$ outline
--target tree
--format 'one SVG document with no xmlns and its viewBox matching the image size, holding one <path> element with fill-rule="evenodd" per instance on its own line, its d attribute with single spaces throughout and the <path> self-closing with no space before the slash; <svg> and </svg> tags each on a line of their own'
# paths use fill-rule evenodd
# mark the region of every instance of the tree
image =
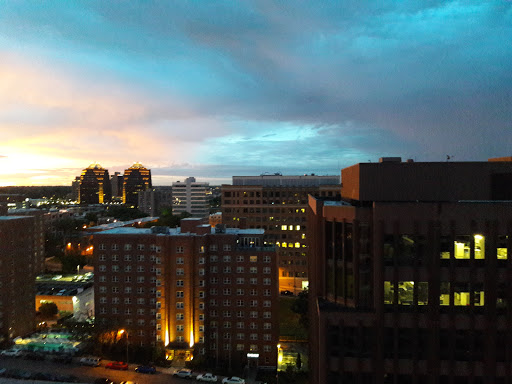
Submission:
<svg viewBox="0 0 512 384">
<path fill-rule="evenodd" d="M 300 315 L 300 320 L 301 325 L 307 329 L 309 325 L 308 312 L 308 290 L 303 290 L 305 291 L 300 292 L 291 307 L 292 311 Z"/>
<path fill-rule="evenodd" d="M 52 302 L 48 302 L 41 304 L 41 305 L 38 309 L 39 311 L 43 317 L 52 317 L 58 314 L 59 312 L 58 308 L 56 304 Z"/>
<path fill-rule="evenodd" d="M 296 366 L 298 370 L 300 370 L 302 366 L 301 355 L 299 352 L 297 355 L 296 362 Z"/>
</svg>

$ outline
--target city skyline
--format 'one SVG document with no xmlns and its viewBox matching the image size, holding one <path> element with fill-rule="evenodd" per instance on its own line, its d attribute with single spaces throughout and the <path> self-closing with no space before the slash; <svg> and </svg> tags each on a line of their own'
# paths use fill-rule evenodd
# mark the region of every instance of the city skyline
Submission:
<svg viewBox="0 0 512 384">
<path fill-rule="evenodd" d="M 111 173 L 129 168 L 136 161 L 151 169 L 154 185 L 167 185 L 190 176 L 215 185 L 231 182 L 231 175 L 257 175 L 265 172 L 333 174 L 354 163 L 376 161 L 383 156 L 399 156 L 420 161 L 470 161 L 510 155 L 512 103 L 512 47 L 507 43 L 512 33 L 512 3 L 503 1 L 475 3 L 440 2 L 372 3 L 297 3 L 277 6 L 271 2 L 119 2 L 81 1 L 73 2 L 3 2 L 0 10 L 0 129 L 0 185 L 69 185 L 89 163 L 98 162 Z"/>
</svg>

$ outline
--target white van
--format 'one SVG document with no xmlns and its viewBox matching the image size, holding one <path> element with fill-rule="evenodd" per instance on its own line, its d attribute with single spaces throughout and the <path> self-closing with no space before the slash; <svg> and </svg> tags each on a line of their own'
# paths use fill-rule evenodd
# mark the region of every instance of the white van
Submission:
<svg viewBox="0 0 512 384">
<path fill-rule="evenodd" d="M 100 365 L 100 360 L 102 359 L 95 357 L 82 357 L 80 360 L 80 364 L 83 365 L 92 366 L 96 367 Z"/>
</svg>

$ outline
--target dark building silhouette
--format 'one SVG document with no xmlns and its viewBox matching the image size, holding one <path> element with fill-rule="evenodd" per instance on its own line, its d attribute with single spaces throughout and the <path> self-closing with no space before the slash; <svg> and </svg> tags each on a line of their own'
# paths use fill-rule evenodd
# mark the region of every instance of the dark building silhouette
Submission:
<svg viewBox="0 0 512 384">
<path fill-rule="evenodd" d="M 41 256 L 34 247 L 38 244 L 35 231 L 37 227 L 34 216 L 0 216 L 0 260 L 2 267 L 0 271 L 0 284 L 2 291 L 0 306 L 0 342 L 5 343 L 19 336 L 24 336 L 34 331 L 35 325 L 35 311 L 34 307 L 36 274 L 40 271 L 41 263 Z"/>
<path fill-rule="evenodd" d="M 138 193 L 149 189 L 152 187 L 151 178 L 151 171 L 139 163 L 136 163 L 129 168 L 125 170 L 123 180 L 123 203 L 134 207 L 138 207 Z"/>
<path fill-rule="evenodd" d="M 111 177 L 110 182 L 111 180 L 112 195 L 113 199 L 119 198 L 119 200 L 122 199 L 123 193 L 123 177 L 120 172 L 115 172 Z"/>
<path fill-rule="evenodd" d="M 380 163 L 357 164 L 342 170 L 341 201 L 336 202 L 310 196 L 308 215 L 310 247 L 310 360 L 313 383 L 510 383 L 512 375 L 512 259 L 512 158 L 501 158 L 486 162 L 457 162 L 429 163 L 403 162 L 399 159 L 381 159 Z"/>
<path fill-rule="evenodd" d="M 89 166 L 89 167 L 83 170 L 80 177 L 79 198 L 79 204 L 101 204 L 110 201 L 112 196 L 108 170 L 105 169 L 96 163 Z"/>
</svg>

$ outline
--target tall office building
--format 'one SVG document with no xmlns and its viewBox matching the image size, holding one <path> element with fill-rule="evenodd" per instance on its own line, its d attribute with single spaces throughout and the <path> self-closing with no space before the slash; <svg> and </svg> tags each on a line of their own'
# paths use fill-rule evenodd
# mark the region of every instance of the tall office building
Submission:
<svg viewBox="0 0 512 384">
<path fill-rule="evenodd" d="M 485 162 L 454 162 L 432 163 L 401 162 L 400 158 L 390 158 L 377 163 L 357 164 L 342 170 L 341 202 L 310 197 L 308 222 L 310 245 L 310 360 L 313 383 L 510 383 L 512 376 L 512 291 L 511 287 L 512 215 L 512 157 Z"/>
<path fill-rule="evenodd" d="M 94 163 L 82 171 L 80 178 L 79 199 L 79 204 L 102 204 L 111 200 L 112 194 L 108 170 L 104 169 L 101 165 Z"/>
<path fill-rule="evenodd" d="M 35 282 L 36 274 L 39 270 L 39 260 L 35 259 L 34 244 L 38 243 L 34 239 L 34 217 L 26 216 L 0 216 L 0 285 L 2 289 L 2 297 L 0 303 L 0 340 L 4 341 L 31 333 L 35 327 L 35 311 L 34 307 L 35 293 Z"/>
<path fill-rule="evenodd" d="M 129 206 L 138 207 L 138 193 L 149 189 L 152 187 L 151 178 L 151 171 L 139 163 L 134 163 L 130 168 L 125 170 L 123 178 L 123 203 Z"/>
<path fill-rule="evenodd" d="M 113 200 L 118 200 L 118 201 L 122 200 L 123 194 L 123 177 L 120 172 L 116 172 L 112 175 L 110 180 Z"/>
<path fill-rule="evenodd" d="M 168 357 L 205 357 L 212 365 L 243 366 L 248 364 L 275 369 L 277 356 L 276 345 L 278 341 L 277 296 L 277 274 L 275 262 L 275 248 L 266 244 L 263 230 L 226 229 L 219 226 L 214 229 L 200 219 L 182 219 L 181 228 L 155 227 L 151 229 L 121 228 L 100 232 L 93 235 L 95 265 L 95 298 L 96 318 L 98 326 L 109 330 L 130 329 L 130 343 L 136 345 L 165 345 Z"/>
<path fill-rule="evenodd" d="M 314 175 L 284 176 L 279 174 L 269 175 L 264 174 L 260 176 L 233 176 L 233 185 L 222 185 L 222 219 L 224 224 L 229 227 L 252 228 L 263 228 L 268 236 L 278 248 L 279 276 L 280 290 L 289 290 L 297 293 L 305 288 L 308 282 L 307 265 L 307 258 L 308 252 L 306 235 L 307 231 L 306 210 L 308 202 L 308 195 L 334 197 L 339 194 L 340 186 L 340 176 L 320 176 Z"/>
<path fill-rule="evenodd" d="M 203 182 L 196 182 L 195 177 L 189 177 L 183 182 L 172 182 L 173 208 L 173 214 L 178 215 L 184 212 L 188 212 L 194 217 L 208 217 L 209 213 L 209 183 Z"/>
<path fill-rule="evenodd" d="M 138 197 L 138 206 L 139 210 L 151 216 L 159 216 L 163 210 L 167 210 L 172 211 L 172 186 L 160 186 L 147 190 L 139 192 Z"/>
</svg>

